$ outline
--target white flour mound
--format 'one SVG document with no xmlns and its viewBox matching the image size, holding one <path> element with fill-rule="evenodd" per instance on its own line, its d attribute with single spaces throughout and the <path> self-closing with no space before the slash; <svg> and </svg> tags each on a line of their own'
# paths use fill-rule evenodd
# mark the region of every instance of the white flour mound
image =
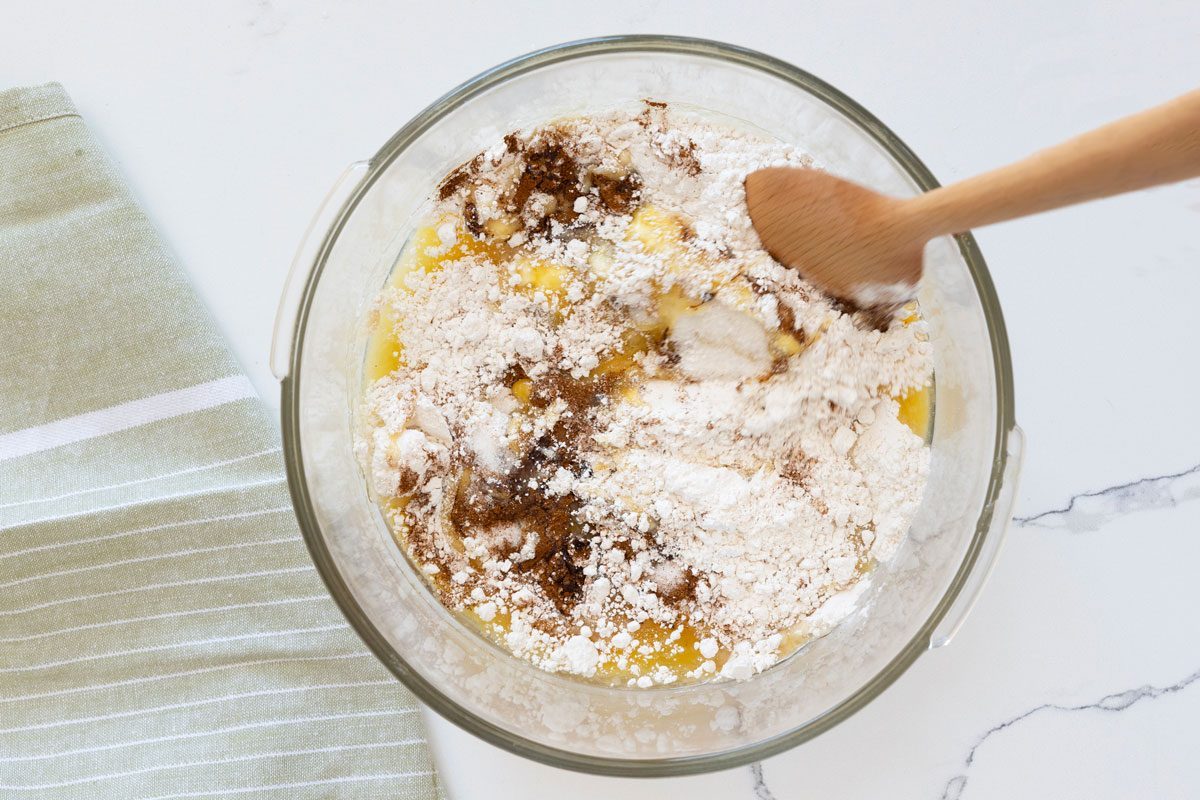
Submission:
<svg viewBox="0 0 1200 800">
<path fill-rule="evenodd" d="M 795 147 L 648 106 L 641 114 L 609 113 L 516 133 L 472 162 L 460 180 L 448 181 L 434 213 L 440 243 L 428 255 L 448 254 L 472 225 L 483 239 L 508 244 L 502 259 L 466 254 L 435 271 L 414 271 L 379 300 L 397 324 L 405 365 L 368 388 L 360 452 L 378 498 L 405 501 L 391 520 L 448 605 L 475 613 L 513 652 L 547 669 L 587 676 L 617 670 L 635 687 L 715 674 L 742 680 L 778 661 L 797 640 L 823 634 L 851 610 L 843 594 L 862 582 L 864 565 L 890 558 L 905 536 L 923 492 L 930 461 L 925 443 L 897 419 L 897 397 L 929 383 L 932 361 L 923 323 L 893 321 L 882 331 L 836 305 L 763 251 L 746 212 L 742 183 L 747 173 L 764 166 L 808 164 Z M 518 376 L 536 388 L 570 380 L 586 386 L 627 345 L 632 331 L 657 331 L 653 346 L 633 352 L 626 391 L 606 390 L 580 404 L 565 389 L 530 404 L 513 395 Z M 515 188 L 552 156 L 570 181 Z M 683 298 L 685 309 L 655 329 L 665 297 Z M 687 633 L 697 667 L 670 667 Z M 539 285 L 528 276 L 554 264 L 559 286 Z M 552 511 L 569 511 L 569 533 Z"/>
</svg>

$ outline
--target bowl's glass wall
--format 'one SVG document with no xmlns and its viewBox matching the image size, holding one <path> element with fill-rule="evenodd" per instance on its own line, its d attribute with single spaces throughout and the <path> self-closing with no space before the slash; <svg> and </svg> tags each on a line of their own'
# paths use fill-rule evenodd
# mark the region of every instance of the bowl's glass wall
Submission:
<svg viewBox="0 0 1200 800">
<path fill-rule="evenodd" d="M 544 673 L 490 645 L 447 613 L 402 556 L 369 499 L 351 449 L 352 413 L 360 383 L 364 311 L 388 274 L 432 186 L 444 173 L 515 127 L 600 108 L 635 105 L 642 96 L 711 111 L 802 146 L 829 170 L 890 194 L 910 196 L 919 190 L 913 178 L 873 136 L 816 95 L 761 69 L 700 53 L 596 53 L 535 67 L 477 93 L 437 119 L 412 141 L 393 140 L 372 163 L 374 180 L 330 242 L 298 336 L 296 427 L 301 434 L 303 480 L 331 562 L 352 598 L 386 642 L 380 656 L 428 701 L 452 718 L 520 750 L 581 768 L 620 758 L 632 763 L 686 763 L 698 758 L 715 767 L 743 758 L 747 750 L 800 730 L 817 731 L 864 701 L 908 663 L 937 607 L 945 601 L 976 531 L 993 466 L 997 435 L 996 367 L 984 313 L 970 271 L 953 240 L 931 243 L 921 303 L 937 351 L 933 464 L 927 494 L 910 538 L 896 560 L 876 571 L 860 611 L 824 638 L 751 681 L 636 691 L 606 688 Z"/>
</svg>

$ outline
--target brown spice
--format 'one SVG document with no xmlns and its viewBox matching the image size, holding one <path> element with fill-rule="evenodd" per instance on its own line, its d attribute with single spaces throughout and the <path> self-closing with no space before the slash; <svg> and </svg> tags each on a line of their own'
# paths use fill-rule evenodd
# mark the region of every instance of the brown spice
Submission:
<svg viewBox="0 0 1200 800">
<path fill-rule="evenodd" d="M 543 215 L 533 220 L 535 230 L 542 231 L 548 230 L 551 218 L 566 225 L 578 216 L 573 207 L 575 198 L 583 193 L 581 167 L 568 145 L 566 137 L 558 132 L 552 131 L 526 146 L 524 154 L 524 172 L 516 188 L 512 202 L 516 209 L 524 212 L 526 202 L 534 191 L 550 195 L 554 200 Z"/>
<path fill-rule="evenodd" d="M 901 304 L 881 304 L 863 308 L 859 310 L 860 317 L 866 326 L 877 331 L 887 331 L 894 319 Z"/>
<path fill-rule="evenodd" d="M 526 203 L 537 185 L 537 181 L 533 174 L 526 170 L 521 176 L 516 186 L 511 195 L 506 201 L 505 206 L 510 212 L 517 213 L 523 210 Z"/>
<path fill-rule="evenodd" d="M 595 172 L 591 173 L 591 182 L 598 191 L 601 201 L 607 210 L 614 213 L 626 213 L 640 201 L 642 184 L 640 177 L 632 171 L 618 177 Z"/>
<path fill-rule="evenodd" d="M 655 119 L 656 113 L 661 116 L 661 112 L 665 110 L 668 104 L 665 102 L 652 100 L 645 98 L 642 101 L 645 106 L 635 119 L 638 124 L 643 128 L 648 129 L 652 126 L 657 126 L 660 130 L 663 126 L 661 119 Z"/>
<path fill-rule="evenodd" d="M 801 454 L 782 465 L 780 472 L 781 476 L 799 486 L 806 486 L 807 482 L 811 475 L 811 471 L 816 462 L 813 458 Z"/>
<path fill-rule="evenodd" d="M 470 197 L 464 201 L 463 212 L 464 223 L 468 231 L 477 238 L 481 238 L 484 232 L 484 229 L 478 217 L 478 211 L 474 199 Z"/>
<path fill-rule="evenodd" d="M 535 408 L 545 408 L 561 400 L 567 407 L 553 427 L 535 441 L 525 456 L 510 473 L 500 478 L 482 478 L 473 474 L 459 484 L 449 517 L 452 528 L 461 534 L 488 530 L 499 525 L 516 524 L 537 536 L 532 558 L 514 564 L 519 572 L 531 575 L 558 610 L 567 617 L 582 598 L 586 579 L 583 570 L 589 560 L 592 541 L 580 512 L 582 503 L 572 495 L 552 496 L 545 488 L 560 467 L 577 474 L 587 467 L 578 460 L 577 447 L 586 447 L 595 433 L 589 411 L 614 391 L 620 381 L 612 374 L 577 381 L 561 370 L 542 377 L 535 383 L 528 402 Z M 689 570 L 684 570 L 684 579 L 675 586 L 663 587 L 659 594 L 664 602 L 678 606 L 694 599 L 698 577 Z M 496 557 L 511 557 L 521 544 L 506 542 Z M 615 543 L 632 558 L 633 548 L 628 540 Z M 641 535 L 647 547 L 653 548 L 653 530 Z M 508 375 L 515 381 L 525 374 L 515 366 Z"/>
<path fill-rule="evenodd" d="M 410 496 L 403 508 L 396 511 L 396 518 L 402 523 L 393 527 L 404 532 L 404 537 L 414 558 L 419 562 L 436 564 L 440 557 L 436 541 L 442 530 L 438 527 L 427 523 L 430 498 L 420 487 Z"/>
<path fill-rule="evenodd" d="M 664 338 L 656 344 L 655 350 L 663 357 L 665 365 L 669 367 L 677 366 L 681 361 L 681 355 L 679 354 L 674 341 L 668 338 Z"/>
<path fill-rule="evenodd" d="M 669 165 L 673 168 L 680 169 L 690 176 L 698 176 L 702 170 L 696 151 L 698 146 L 690 138 L 686 143 L 666 153 Z"/>
<path fill-rule="evenodd" d="M 588 411 L 616 386 L 615 378 L 608 376 L 579 381 L 562 372 L 555 372 L 535 382 L 529 404 L 542 409 L 561 399 L 567 407 L 554 426 L 535 441 L 525 456 L 511 472 L 500 479 L 472 477 L 456 493 L 449 520 L 454 529 L 462 533 L 487 530 L 503 524 L 517 524 L 538 536 L 533 557 L 516 565 L 519 571 L 533 575 L 546 595 L 565 616 L 581 598 L 585 578 L 582 569 L 587 562 L 591 544 L 579 512 L 581 504 L 573 495 L 553 496 L 545 488 L 559 467 L 577 473 L 584 468 L 577 457 L 577 448 L 589 444 L 594 432 Z M 495 554 L 507 558 L 511 551 Z"/>
<path fill-rule="evenodd" d="M 557 547 L 540 561 L 534 561 L 541 566 L 539 584 L 546 595 L 562 614 L 568 615 L 582 597 L 586 577 L 584 569 L 589 559 L 591 547 L 590 540 L 580 535 L 570 534 L 559 538 Z"/>
<path fill-rule="evenodd" d="M 550 129 L 539 134 L 533 141 L 525 142 L 514 132 L 504 136 L 506 152 L 519 160 L 520 176 L 500 200 L 501 208 L 521 220 L 525 230 L 545 234 L 550 230 L 552 221 L 569 226 L 579 215 L 574 209 L 575 200 L 586 193 L 591 175 L 579 162 L 566 131 Z M 468 187 L 463 202 L 463 215 L 469 230 L 479 236 L 484 230 L 469 182 L 478 175 L 484 158 L 482 153 L 457 168 L 438 187 L 438 199 L 443 200 Z M 602 199 L 610 210 L 627 209 L 640 194 L 640 179 L 633 175 L 625 177 L 602 192 Z M 537 208 L 529 207 L 529 200 L 535 193 L 548 195 L 552 200 Z"/>
<path fill-rule="evenodd" d="M 861 306 L 841 299 L 833 298 L 832 302 L 835 309 L 845 314 L 851 315 L 853 320 L 860 328 L 874 330 L 882 332 L 888 330 L 902 304 L 895 304 L 887 303 L 868 306 Z"/>
<path fill-rule="evenodd" d="M 780 322 L 780 330 L 793 336 L 799 343 L 803 345 L 807 339 L 807 335 L 802 327 L 797 324 L 795 314 L 792 308 L 785 302 L 779 301 L 776 308 L 776 312 Z"/>
<path fill-rule="evenodd" d="M 395 494 L 399 496 L 410 494 L 415 489 L 419 482 L 421 477 L 412 469 L 408 467 L 402 467 L 399 471 L 399 479 Z"/>
<path fill-rule="evenodd" d="M 440 184 L 437 191 L 438 199 L 443 200 L 447 199 L 460 189 L 472 178 L 477 174 L 482 162 L 482 154 L 479 154 L 469 161 L 461 165 L 451 172 Z"/>
<path fill-rule="evenodd" d="M 780 321 L 780 329 L 786 332 L 794 334 L 797 331 L 794 311 L 784 301 L 777 302 L 776 313 Z"/>
<path fill-rule="evenodd" d="M 678 607 L 695 599 L 699 576 L 688 566 L 683 571 L 683 579 L 674 585 L 669 587 L 659 586 L 657 593 L 661 600 L 666 604 Z M 667 556 L 663 559 L 668 562 L 674 561 L 673 557 Z"/>
</svg>

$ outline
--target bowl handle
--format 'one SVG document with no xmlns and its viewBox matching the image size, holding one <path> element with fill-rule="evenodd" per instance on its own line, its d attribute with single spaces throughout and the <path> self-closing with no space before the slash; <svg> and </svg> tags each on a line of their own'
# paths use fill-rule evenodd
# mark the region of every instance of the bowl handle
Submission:
<svg viewBox="0 0 1200 800">
<path fill-rule="evenodd" d="M 1025 448 L 1025 437 L 1021 427 L 1014 425 L 1007 437 L 1007 460 L 999 492 L 993 504 L 991 520 L 983 545 L 975 564 L 958 596 L 945 616 L 931 634 L 929 644 L 930 649 L 941 647 L 950 643 L 975 605 L 987 580 L 995 565 L 1010 522 L 1018 484 L 1018 479 Z"/>
<path fill-rule="evenodd" d="M 327 194 L 311 221 L 293 259 L 283 290 L 274 325 L 270 355 L 270 368 L 275 377 L 281 381 L 288 377 L 300 305 L 310 275 L 327 232 L 349 198 L 362 181 L 368 170 L 369 162 L 352 163 L 342 174 Z"/>
</svg>

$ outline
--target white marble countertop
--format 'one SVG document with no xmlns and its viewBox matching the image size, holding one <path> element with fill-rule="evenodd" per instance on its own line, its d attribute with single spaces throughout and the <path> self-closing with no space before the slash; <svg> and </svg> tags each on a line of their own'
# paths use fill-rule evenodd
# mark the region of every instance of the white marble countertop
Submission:
<svg viewBox="0 0 1200 800">
<path fill-rule="evenodd" d="M 437 720 L 430 720 L 440 766 L 455 800 L 654 798 L 793 800 L 812 798 L 1195 797 L 1200 779 L 1200 628 L 1193 617 L 1200 602 L 1200 426 L 1196 422 L 1200 380 L 1200 180 L 982 231 L 978 238 L 995 277 L 1013 345 L 1017 417 L 1029 437 L 1016 523 L 983 599 L 952 646 L 929 653 L 866 710 L 821 738 L 752 768 L 674 781 L 623 781 L 559 772 L 502 753 Z M 1200 78 L 1196 0 L 1059 0 L 1055 3 L 923 2 L 884 10 L 853 0 L 725 4 L 619 0 L 526 13 L 515 4 L 222 0 L 200 4 L 102 3 L 3 0 L 0 87 L 55 79 L 64 83 L 187 268 L 262 394 L 278 405 L 266 358 L 275 306 L 291 254 L 324 193 L 346 164 L 369 155 L 402 123 L 451 86 L 501 60 L 554 42 L 608 33 L 666 32 L 724 39 L 787 59 L 839 86 L 894 128 L 944 181 L 954 180 L 1191 88 Z"/>
</svg>

